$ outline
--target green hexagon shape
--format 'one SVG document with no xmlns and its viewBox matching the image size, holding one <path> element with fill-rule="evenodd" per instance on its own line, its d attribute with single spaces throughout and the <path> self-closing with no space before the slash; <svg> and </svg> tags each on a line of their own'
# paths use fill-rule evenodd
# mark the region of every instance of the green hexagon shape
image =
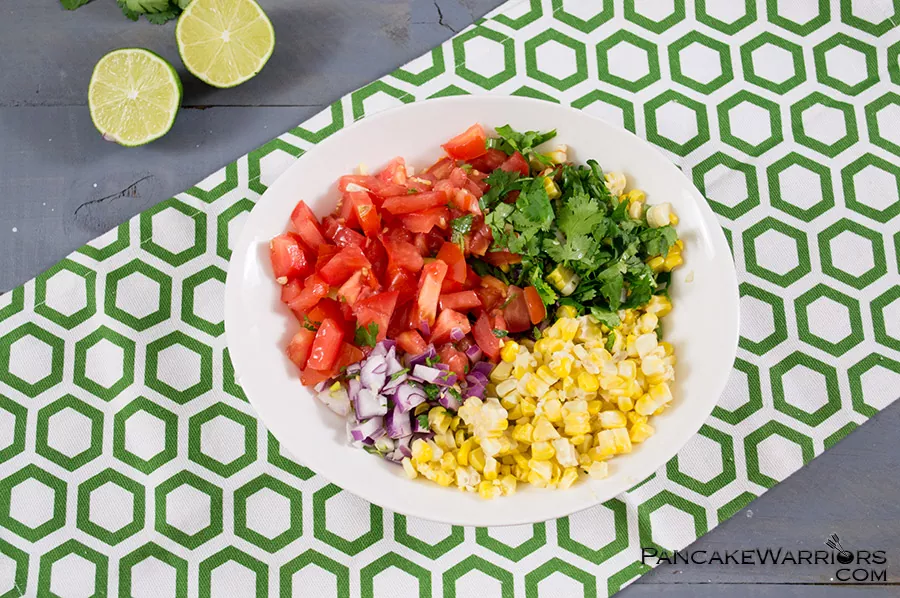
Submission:
<svg viewBox="0 0 900 598">
<path fill-rule="evenodd" d="M 786 30 L 801 36 L 806 36 L 818 29 L 830 21 L 830 0 L 818 0 L 818 11 L 815 17 L 804 23 L 798 23 L 783 16 L 778 12 L 779 6 L 779 0 L 766 0 L 767 12 L 768 21 Z"/>
<path fill-rule="evenodd" d="M 571 534 L 569 517 L 564 517 L 557 520 L 557 542 L 560 547 L 579 556 L 596 565 L 602 564 L 628 547 L 628 528 L 626 508 L 625 504 L 619 500 L 613 499 L 601 504 L 613 514 L 613 527 L 615 531 L 615 538 L 605 545 L 597 549 L 591 548 L 572 538 Z"/>
<path fill-rule="evenodd" d="M 668 50 L 671 76 L 673 80 L 700 93 L 709 94 L 717 90 L 733 79 L 734 75 L 728 45 L 696 31 L 692 31 L 670 44 Z M 681 61 L 681 52 L 693 44 L 698 44 L 718 54 L 720 69 L 720 74 L 709 81 L 704 83 L 688 76 L 683 72 Z"/>
<path fill-rule="evenodd" d="M 290 144 L 279 138 L 275 138 L 265 144 L 250 152 L 247 157 L 248 161 L 248 187 L 252 190 L 260 194 L 264 193 L 268 187 L 261 182 L 262 160 L 268 155 L 279 151 L 284 152 L 295 158 L 299 157 L 304 153 L 302 149 Z"/>
<path fill-rule="evenodd" d="M 66 395 L 39 410 L 37 416 L 37 427 L 35 447 L 36 452 L 67 471 L 73 471 L 86 464 L 102 454 L 104 413 L 71 395 Z M 55 415 L 69 408 L 86 417 L 90 422 L 90 445 L 81 452 L 70 457 L 49 445 L 49 435 L 50 419 Z"/>
<path fill-rule="evenodd" d="M 147 357 L 145 371 L 145 382 L 147 386 L 164 396 L 180 404 L 186 403 L 198 397 L 212 389 L 212 348 L 188 336 L 180 331 L 175 331 L 148 344 L 146 350 Z M 158 376 L 159 354 L 164 350 L 178 344 L 199 356 L 201 361 L 199 381 L 184 390 L 179 390 L 160 380 Z"/>
<path fill-rule="evenodd" d="M 175 199 L 169 199 L 141 213 L 139 218 L 140 222 L 141 248 L 151 254 L 174 267 L 180 266 L 204 253 L 206 249 L 206 216 L 204 212 Z M 194 226 L 194 238 L 193 245 L 178 252 L 173 252 L 157 244 L 153 239 L 154 217 L 167 209 L 173 209 L 193 220 Z"/>
<path fill-rule="evenodd" d="M 87 244 L 75 251 L 97 261 L 103 261 L 129 247 L 130 241 L 130 234 L 129 223 L 125 222 L 117 227 L 116 232 L 116 240 L 100 248 Z"/>
<path fill-rule="evenodd" d="M 818 284 L 801 295 L 796 299 L 795 304 L 798 332 L 801 340 L 826 352 L 836 357 L 841 356 L 864 340 L 860 310 L 858 301 L 824 284 Z M 848 313 L 848 319 L 850 323 L 850 331 L 847 336 L 836 342 L 829 341 L 816 335 L 810 330 L 808 309 L 810 305 L 821 298 L 826 298 L 845 307 Z"/>
<path fill-rule="evenodd" d="M 660 71 L 657 47 L 652 43 L 626 30 L 620 30 L 597 44 L 596 49 L 599 79 L 631 92 L 637 92 L 660 79 Z M 633 81 L 612 74 L 610 70 L 609 52 L 615 47 L 623 43 L 644 51 L 647 59 L 648 73 Z"/>
<path fill-rule="evenodd" d="M 841 0 L 841 21 L 845 24 L 860 30 L 874 36 L 881 36 L 895 28 L 897 23 L 900 18 L 900 5 L 894 0 L 894 11 L 892 15 L 886 16 L 884 20 L 876 23 L 860 18 L 853 14 L 853 4 L 852 0 Z"/>
<path fill-rule="evenodd" d="M 887 330 L 885 312 L 886 308 L 894 302 L 900 299 L 900 285 L 895 285 L 874 299 L 871 304 L 871 313 L 875 338 L 877 342 L 896 351 L 900 351 L 900 339 L 892 337 L 888 334 Z"/>
<path fill-rule="evenodd" d="M 5 396 L 0 395 L 0 410 L 5 411 L 13 416 L 13 433 L 9 444 L 0 450 L 0 464 L 5 463 L 23 451 L 25 447 L 27 418 L 27 409 L 23 406 Z"/>
<path fill-rule="evenodd" d="M 536 551 L 546 543 L 546 532 L 545 523 L 534 523 L 532 527 L 533 531 L 532 537 L 515 546 L 510 545 L 493 538 L 490 534 L 490 528 L 476 528 L 476 543 L 507 559 L 517 562 L 521 560 L 526 556 Z"/>
<path fill-rule="evenodd" d="M 741 162 L 734 158 L 721 152 L 717 152 L 695 166 L 693 172 L 693 181 L 716 213 L 729 219 L 734 220 L 744 215 L 759 204 L 759 191 L 756 170 L 751 164 Z M 744 175 L 747 197 L 743 199 L 734 206 L 729 206 L 708 197 L 705 182 L 706 175 L 717 166 L 723 166 Z"/>
<path fill-rule="evenodd" d="M 13 587 L 9 590 L 1 595 L 0 598 L 22 598 L 22 592 L 20 588 L 27 588 L 29 558 L 28 554 L 5 541 L 0 538 L 0 554 L 4 555 L 12 561 L 14 565 L 14 571 L 12 579 L 13 583 Z"/>
<path fill-rule="evenodd" d="M 776 485 L 779 481 L 761 472 L 758 445 L 762 442 L 775 434 L 799 446 L 801 450 L 803 464 L 807 463 L 814 458 L 815 454 L 812 439 L 777 421 L 770 421 L 745 437 L 744 441 L 748 478 L 752 481 L 766 488 L 770 488 Z"/>
<path fill-rule="evenodd" d="M 103 598 L 107 597 L 108 575 L 108 557 L 73 539 L 71 539 L 44 554 L 40 560 L 37 589 L 37 595 L 47 598 L 62 598 L 51 590 L 53 565 L 65 557 L 73 554 L 93 564 L 95 569 L 94 582 L 94 590 L 89 598 Z"/>
<path fill-rule="evenodd" d="M 888 47 L 887 52 L 888 73 L 891 81 L 896 85 L 900 85 L 900 40 L 898 42 Z"/>
<path fill-rule="evenodd" d="M 294 488 L 267 474 L 263 474 L 245 484 L 236 490 L 234 494 L 234 530 L 236 535 L 270 553 L 276 552 L 302 536 L 302 495 L 299 489 Z M 265 488 L 285 498 L 289 501 L 290 524 L 288 528 L 273 538 L 269 538 L 247 526 L 247 502 L 250 497 Z"/>
<path fill-rule="evenodd" d="M 892 92 L 889 92 L 865 106 L 865 111 L 869 140 L 883 149 L 900 157 L 900 145 L 891 141 L 882 135 L 878 119 L 878 114 L 887 107 L 892 106 L 900 108 L 900 95 Z"/>
<path fill-rule="evenodd" d="M 109 545 L 114 546 L 140 532 L 144 528 L 145 508 L 145 490 L 144 486 L 113 469 L 106 469 L 85 481 L 78 487 L 77 527 L 82 531 Z M 112 484 L 131 494 L 133 498 L 132 520 L 118 529 L 110 530 L 90 520 L 91 506 L 91 494 L 96 490 L 107 483 Z"/>
<path fill-rule="evenodd" d="M 740 50 L 744 79 L 748 82 L 763 88 L 774 93 L 783 94 L 798 86 L 806 80 L 805 67 L 802 48 L 798 45 L 791 42 L 770 32 L 764 32 L 743 45 Z M 754 65 L 753 53 L 765 45 L 771 45 L 782 49 L 788 52 L 793 66 L 794 74 L 781 82 L 776 82 L 765 78 L 757 73 Z"/>
<path fill-rule="evenodd" d="M 431 573 L 423 567 L 393 552 L 388 552 L 360 569 L 360 590 L 362 598 L 372 598 L 374 594 L 374 578 L 389 568 L 395 568 L 408 574 L 417 581 L 419 598 L 432 598 L 432 588 Z"/>
<path fill-rule="evenodd" d="M 614 15 L 613 0 L 599 0 L 595 4 L 602 4 L 602 8 L 597 12 L 597 6 L 594 6 L 594 15 L 588 19 L 583 19 L 564 10 L 564 0 L 551 0 L 552 12 L 554 18 L 584 33 L 590 33 L 611 19 Z"/>
<path fill-rule="evenodd" d="M 247 569 L 255 575 L 255 598 L 268 598 L 268 566 L 263 562 L 232 546 L 228 546 L 199 563 L 199 589 L 198 594 L 200 598 L 211 598 L 212 592 L 212 576 L 215 569 L 227 563 L 232 562 Z"/>
<path fill-rule="evenodd" d="M 222 532 L 223 526 L 223 492 L 221 488 L 189 471 L 183 470 L 157 486 L 155 493 L 155 530 L 190 550 L 197 548 Z M 166 512 L 166 505 L 168 494 L 185 485 L 189 486 L 209 497 L 210 504 L 209 525 L 191 535 L 168 523 Z"/>
<path fill-rule="evenodd" d="M 861 290 L 887 273 L 887 265 L 882 236 L 877 232 L 849 219 L 843 218 L 820 232 L 818 238 L 818 243 L 823 273 L 855 288 Z M 871 268 L 859 275 L 854 275 L 840 269 L 834 264 L 831 243 L 834 239 L 846 231 L 869 242 L 871 250 L 873 264 Z"/>
<path fill-rule="evenodd" d="M 604 92 L 600 90 L 594 90 L 572 102 L 573 107 L 579 109 L 583 109 L 595 103 L 599 102 L 620 109 L 622 114 L 622 126 L 633 133 L 635 132 L 635 117 L 633 105 L 628 101 L 618 96 Z"/>
<path fill-rule="evenodd" d="M 845 94 L 855 96 L 878 82 L 878 74 L 877 57 L 875 48 L 843 33 L 838 33 L 813 47 L 813 52 L 816 72 L 819 82 Z M 863 56 L 866 66 L 866 77 L 858 83 L 851 85 L 828 74 L 827 53 L 840 46 L 857 51 Z"/>
<path fill-rule="evenodd" d="M 719 524 L 730 518 L 736 513 L 751 503 L 757 496 L 749 492 L 743 492 L 717 510 L 717 517 Z"/>
<path fill-rule="evenodd" d="M 658 21 L 650 18 L 638 12 L 635 5 L 635 0 L 624 0 L 624 13 L 625 19 L 659 35 L 684 19 L 686 13 L 684 0 L 673 0 L 673 12 Z"/>
<path fill-rule="evenodd" d="M 407 530 L 407 518 L 399 513 L 394 513 L 394 540 L 416 552 L 433 560 L 442 556 L 455 547 L 463 543 L 464 539 L 463 526 L 452 526 L 448 535 L 434 543 L 430 543 L 409 534 Z"/>
<path fill-rule="evenodd" d="M 462 78 L 487 90 L 493 89 L 512 78 L 515 74 L 515 55 L 513 39 L 503 34 L 480 25 L 472 28 L 453 38 L 452 42 L 456 65 L 456 74 Z M 504 58 L 504 69 L 489 77 L 480 74 L 466 67 L 466 43 L 477 37 L 481 37 L 500 44 L 503 48 Z"/>
<path fill-rule="evenodd" d="M 308 468 L 300 464 L 290 457 L 282 454 L 280 444 L 274 436 L 269 432 L 267 432 L 268 436 L 267 441 L 267 458 L 269 463 L 290 474 L 300 479 L 305 480 L 312 478 L 315 474 Z"/>
<path fill-rule="evenodd" d="M 314 518 L 314 536 L 332 547 L 350 556 L 354 556 L 383 537 L 383 512 L 381 508 L 373 504 L 369 505 L 370 526 L 369 530 L 353 540 L 348 540 L 327 529 L 327 514 L 326 505 L 327 501 L 342 491 L 339 487 L 333 484 L 329 484 L 314 493 L 313 498 Z"/>
<path fill-rule="evenodd" d="M 885 224 L 895 217 L 900 214 L 900 199 L 887 207 L 880 210 L 871 207 L 861 202 L 857 196 L 855 178 L 861 171 L 870 166 L 877 168 L 893 175 L 898 185 L 898 195 L 900 195 L 900 167 L 873 154 L 864 154 L 846 166 L 841 172 L 846 207 L 864 216 Z"/>
<path fill-rule="evenodd" d="M 412 95 L 398 88 L 389 85 L 383 81 L 378 80 L 359 89 L 351 94 L 351 103 L 354 119 L 358 120 L 366 115 L 365 106 L 365 101 L 376 95 L 381 94 L 394 98 L 402 103 L 407 104 L 413 102 L 414 99 Z"/>
<path fill-rule="evenodd" d="M 116 397 L 133 383 L 134 379 L 135 349 L 135 342 L 129 338 L 124 336 L 105 326 L 101 326 L 96 330 L 75 343 L 75 362 L 73 380 L 75 384 L 103 400 L 110 401 Z M 123 350 L 122 374 L 112 385 L 105 386 L 87 376 L 87 366 L 88 354 L 92 348 L 104 339 Z"/>
<path fill-rule="evenodd" d="M 795 141 L 828 157 L 834 158 L 840 153 L 858 141 L 858 131 L 852 105 L 838 101 L 820 92 L 815 92 L 791 106 L 790 111 Z M 816 105 L 820 105 L 838 110 L 843 117 L 845 128 L 845 135 L 829 144 L 823 142 L 810 136 L 806 133 L 803 121 L 803 113 Z"/>
<path fill-rule="evenodd" d="M 805 233 L 784 223 L 772 217 L 766 217 L 744 231 L 742 237 L 747 270 L 763 279 L 783 287 L 789 286 L 810 272 L 811 268 L 808 245 Z M 757 253 L 755 243 L 757 238 L 769 230 L 774 230 L 792 239 L 795 243 L 798 262 L 795 267 L 784 273 L 780 274 L 762 267 L 757 261 Z"/>
<path fill-rule="evenodd" d="M 540 34 L 526 41 L 524 45 L 526 62 L 526 71 L 529 77 L 542 82 L 560 91 L 566 90 L 586 80 L 588 75 L 586 48 L 583 43 L 552 29 L 548 29 Z M 559 78 L 541 70 L 538 63 L 538 51 L 544 44 L 555 43 L 571 50 L 574 54 L 576 67 L 575 72 L 563 78 Z"/>
<path fill-rule="evenodd" d="M 706 510 L 700 505 L 687 500 L 667 490 L 663 490 L 639 505 L 638 511 L 639 536 L 642 547 L 653 547 L 659 552 L 671 552 L 674 547 L 662 547 L 653 540 L 652 514 L 664 506 L 670 506 L 688 515 L 693 519 L 695 536 L 698 538 L 708 531 Z"/>
<path fill-rule="evenodd" d="M 153 542 L 149 542 L 121 558 L 119 562 L 119 598 L 127 598 L 133 596 L 132 589 L 132 579 L 134 567 L 149 558 L 154 558 L 172 567 L 175 573 L 175 598 L 187 598 L 188 592 L 187 572 L 188 568 L 188 562 Z"/>
<path fill-rule="evenodd" d="M 530 0 L 530 4 L 529 11 L 518 17 L 514 18 L 504 14 L 496 15 L 493 19 L 511 28 L 518 30 L 538 20 L 543 14 L 540 0 Z"/>
<path fill-rule="evenodd" d="M 9 303 L 0 309 L 0 322 L 1 322 L 18 313 L 24 308 L 24 287 L 17 287 L 6 293 L 0 294 L 0 297 L 9 296 Z"/>
<path fill-rule="evenodd" d="M 195 294 L 197 287 L 211 280 L 219 281 L 222 285 L 222 294 L 224 302 L 224 284 L 226 280 L 226 272 L 216 266 L 211 265 L 186 278 L 183 282 L 181 319 L 189 325 L 214 337 L 221 336 L 224 332 L 224 320 L 212 322 L 201 317 L 195 313 Z"/>
<path fill-rule="evenodd" d="M 677 454 L 666 465 L 667 475 L 670 480 L 686 488 L 708 497 L 732 482 L 736 479 L 736 469 L 734 459 L 733 437 L 705 424 L 697 432 L 717 444 L 721 453 L 722 471 L 708 481 L 704 482 L 682 472 L 679 468 L 679 459 Z"/>
<path fill-rule="evenodd" d="M 418 72 L 414 73 L 403 68 L 398 68 L 390 74 L 396 78 L 407 83 L 417 86 L 421 86 L 430 81 L 439 75 L 445 72 L 445 64 L 443 46 L 439 45 L 432 49 L 430 56 L 432 61 L 432 65 Z"/>
<path fill-rule="evenodd" d="M 217 222 L 216 251 L 218 256 L 226 260 L 230 260 L 232 254 L 230 238 L 230 222 L 241 214 L 250 212 L 253 208 L 255 204 L 248 199 L 244 198 L 236 202 L 217 217 Z"/>
<path fill-rule="evenodd" d="M 726 409 L 720 405 L 716 405 L 711 415 L 735 426 L 763 407 L 759 368 L 753 364 L 740 358 L 735 358 L 734 369 L 745 374 L 748 388 L 748 401 L 741 406 L 731 410 Z"/>
<path fill-rule="evenodd" d="M 773 163 L 767 168 L 767 175 L 771 206 L 806 222 L 810 222 L 830 209 L 835 205 L 834 194 L 829 167 L 795 152 L 791 152 Z M 795 165 L 816 175 L 819 179 L 822 199 L 807 208 L 801 208 L 785 199 L 782 189 L 780 178 L 781 173 Z"/>
<path fill-rule="evenodd" d="M 236 188 L 238 184 L 237 163 L 232 161 L 225 168 L 225 180 L 218 184 L 208 190 L 195 186 L 185 192 L 187 194 L 201 200 L 205 203 L 211 203 L 220 198 L 230 191 Z"/>
<path fill-rule="evenodd" d="M 866 403 L 863 390 L 862 379 L 865 374 L 874 368 L 879 367 L 887 369 L 897 374 L 900 374 L 900 362 L 894 360 L 886 356 L 873 353 L 869 355 L 852 366 L 848 370 L 848 375 L 851 393 L 853 409 L 857 412 L 867 417 L 872 417 L 877 414 L 879 410 L 875 407 Z"/>
<path fill-rule="evenodd" d="M 178 419 L 175 414 L 144 397 L 139 397 L 117 412 L 114 419 L 113 444 L 113 454 L 117 459 L 146 474 L 151 473 L 177 456 L 177 447 Z M 164 426 L 164 447 L 160 452 L 148 459 L 144 459 L 126 449 L 126 432 L 127 420 L 139 411 L 143 411 L 163 422 Z"/>
<path fill-rule="evenodd" d="M 709 14 L 706 6 L 707 0 L 695 0 L 696 9 L 695 14 L 696 20 L 726 35 L 734 35 L 757 20 L 757 16 L 756 4 L 755 0 L 744 0 L 744 14 L 733 21 L 727 22 L 721 20 Z"/>
<path fill-rule="evenodd" d="M 443 598 L 456 598 L 457 592 L 456 585 L 461 578 L 476 570 L 500 582 L 502 598 L 514 598 L 514 579 L 512 573 L 475 555 L 471 555 L 447 569 L 443 575 Z"/>
<path fill-rule="evenodd" d="M 192 416 L 189 421 L 189 456 L 190 460 L 226 478 L 233 475 L 254 462 L 256 458 L 257 436 L 257 421 L 249 415 L 238 410 L 223 402 L 219 402 Z M 202 441 L 202 429 L 205 424 L 219 417 L 227 418 L 240 426 L 243 431 L 244 453 L 226 464 L 203 452 Z"/>
<path fill-rule="evenodd" d="M 647 139 L 655 144 L 681 156 L 685 156 L 710 140 L 709 129 L 705 105 L 673 90 L 668 90 L 648 101 L 644 106 L 646 125 Z M 657 111 L 664 105 L 671 102 L 683 106 L 694 112 L 697 128 L 697 134 L 683 143 L 679 143 L 665 137 L 659 132 L 657 120 Z"/>
<path fill-rule="evenodd" d="M 336 598 L 350 598 L 350 586 L 349 569 L 344 565 L 314 550 L 309 549 L 283 565 L 279 571 L 280 589 L 280 598 L 294 598 L 292 579 L 294 574 L 308 566 L 312 565 L 324 571 L 332 574 L 335 578 L 337 594 Z"/>
<path fill-rule="evenodd" d="M 36 278 L 34 287 L 35 297 L 35 304 L 34 311 L 65 329 L 70 330 L 85 321 L 96 313 L 96 275 L 95 271 L 69 259 L 65 259 L 60 262 Z M 85 289 L 85 306 L 70 314 L 64 314 L 51 307 L 47 303 L 47 289 L 48 281 L 63 271 L 70 272 L 83 281 Z"/>
<path fill-rule="evenodd" d="M 340 98 L 318 114 L 329 113 L 331 121 L 320 129 L 315 131 L 312 131 L 301 126 L 296 127 L 288 132 L 310 143 L 316 144 L 323 140 L 337 131 L 343 128 L 345 123 L 342 103 Z M 318 121 L 317 115 L 312 120 Z"/>
<path fill-rule="evenodd" d="M 55 336 L 46 330 L 31 322 L 28 322 L 0 337 L 0 381 L 30 398 L 34 398 L 43 392 L 61 383 L 63 376 L 63 356 L 65 343 L 63 339 Z M 47 345 L 51 348 L 51 363 L 50 372 L 44 377 L 32 383 L 22 379 L 11 372 L 10 365 L 12 345 L 27 336 L 31 336 Z"/>
<path fill-rule="evenodd" d="M 7 530 L 33 543 L 60 529 L 65 525 L 67 496 L 66 492 L 67 488 L 66 482 L 52 475 L 46 471 L 33 464 L 29 464 L 18 471 L 0 480 L 0 528 Z M 11 511 L 11 496 L 14 488 L 29 479 L 33 479 L 52 490 L 54 495 L 53 514 L 51 518 L 35 527 L 31 527 L 13 518 Z"/>
<path fill-rule="evenodd" d="M 137 331 L 145 330 L 168 319 L 171 312 L 172 285 L 171 278 L 162 272 L 139 260 L 136 259 L 108 273 L 106 277 L 106 287 L 105 314 Z M 158 305 L 156 310 L 138 318 L 117 306 L 118 286 L 124 279 L 134 274 L 139 274 L 157 283 L 158 287 Z"/>
<path fill-rule="evenodd" d="M 782 124 L 779 108 L 776 103 L 745 90 L 741 90 L 720 104 L 717 108 L 721 139 L 730 145 L 752 156 L 757 157 L 779 144 L 783 141 Z M 753 144 L 735 135 L 732 130 L 730 112 L 743 103 L 754 105 L 764 110 L 768 114 L 770 130 L 770 135 L 765 139 Z"/>
</svg>

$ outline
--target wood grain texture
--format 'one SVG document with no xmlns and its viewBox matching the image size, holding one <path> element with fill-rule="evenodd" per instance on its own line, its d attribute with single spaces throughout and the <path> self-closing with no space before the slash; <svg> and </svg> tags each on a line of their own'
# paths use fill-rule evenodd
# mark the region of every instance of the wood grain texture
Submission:
<svg viewBox="0 0 900 598">
<path fill-rule="evenodd" d="M 101 141 L 91 123 L 84 100 L 92 66 L 106 51 L 125 46 L 145 46 L 179 65 L 171 23 L 163 27 L 126 21 L 111 0 L 98 0 L 74 12 L 62 11 L 55 0 L 2 3 L 0 18 L 0 292 L 11 289 L 44 270 L 87 241 L 190 185 L 227 163 L 310 116 L 340 96 L 381 76 L 433 47 L 502 2 L 490 0 L 261 0 L 275 23 L 278 44 L 270 63 L 257 78 L 233 90 L 212 90 L 185 74 L 185 105 L 171 134 L 147 147 L 128 151 Z M 888 551 L 888 583 L 874 586 L 835 585 L 833 569 L 818 567 L 753 567 L 737 565 L 661 566 L 622 592 L 623 598 L 650 596 L 756 598 L 879 598 L 900 595 L 900 404 L 895 404 L 803 469 L 694 544 L 696 550 L 731 550 L 766 546 L 817 550 L 832 531 L 855 548 Z"/>
</svg>

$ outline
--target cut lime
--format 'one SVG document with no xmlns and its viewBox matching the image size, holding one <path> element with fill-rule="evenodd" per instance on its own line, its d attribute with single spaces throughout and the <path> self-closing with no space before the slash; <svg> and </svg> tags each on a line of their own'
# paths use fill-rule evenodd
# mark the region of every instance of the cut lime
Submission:
<svg viewBox="0 0 900 598">
<path fill-rule="evenodd" d="M 262 69 L 273 52 L 275 36 L 272 24 L 260 6 L 253 0 L 192 0 L 179 18 L 176 28 L 176 39 L 183 63 L 190 72 L 206 83 L 216 87 L 233 87 L 250 79 Z"/>
<path fill-rule="evenodd" d="M 181 82 L 174 68 L 164 59 L 151 51 L 139 48 L 124 48 L 106 54 L 95 66 L 89 85 L 88 100 L 91 117 L 95 125 L 105 138 L 128 147 L 143 145 L 161 137 L 172 127 L 181 102 L 182 92 Z"/>
</svg>

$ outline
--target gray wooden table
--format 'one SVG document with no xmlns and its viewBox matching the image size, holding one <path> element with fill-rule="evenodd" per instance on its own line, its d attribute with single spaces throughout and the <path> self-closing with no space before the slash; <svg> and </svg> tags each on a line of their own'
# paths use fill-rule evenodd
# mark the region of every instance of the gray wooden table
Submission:
<svg viewBox="0 0 900 598">
<path fill-rule="evenodd" d="M 56 0 L 4 1 L 0 13 L 0 293 L 25 282 L 92 238 L 195 183 L 199 179 L 315 113 L 339 97 L 434 47 L 503 1 L 490 0 L 262 0 L 277 27 L 278 51 L 259 77 L 233 90 L 213 90 L 186 77 L 184 107 L 175 131 L 145 149 L 125 150 L 102 141 L 92 126 L 84 100 L 92 66 L 106 51 L 123 46 L 147 46 L 178 64 L 171 23 L 162 27 L 125 20 L 112 0 L 98 0 L 74 13 L 63 12 Z M 728 596 L 735 598 L 822 596 L 827 598 L 900 596 L 900 405 L 887 408 L 859 430 L 693 545 L 694 550 L 730 550 L 761 547 L 816 550 L 832 531 L 855 549 L 887 550 L 889 563 L 887 583 L 853 586 L 833 580 L 833 567 L 753 567 L 737 565 L 661 566 L 621 593 L 624 598 L 663 596 L 667 598 Z"/>
</svg>

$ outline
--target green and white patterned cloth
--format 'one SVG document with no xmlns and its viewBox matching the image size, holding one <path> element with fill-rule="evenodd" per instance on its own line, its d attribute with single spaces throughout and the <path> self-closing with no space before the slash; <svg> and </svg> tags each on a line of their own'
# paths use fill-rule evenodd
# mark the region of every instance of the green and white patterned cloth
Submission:
<svg viewBox="0 0 900 598">
<path fill-rule="evenodd" d="M 640 561 L 640 546 L 684 547 L 815 457 L 896 398 L 900 377 L 900 167 L 900 33 L 897 1 L 838 0 L 514 0 L 421 58 L 336 102 L 322 113 L 81 249 L 38 278 L 0 297 L 0 595 L 5 596 L 325 596 L 606 596 L 648 570 Z M 727 390 L 706 425 L 671 462 L 642 484 L 601 506 L 556 521 L 515 528 L 473 529 L 434 524 L 383 511 L 329 484 L 285 454 L 258 421 L 236 381 L 223 334 L 223 291 L 231 244 L 256 200 L 294 158 L 356 118 L 401 103 L 466 92 L 523 95 L 562 102 L 622 125 L 663 149 L 707 196 L 732 245 L 740 283 L 742 317 L 739 353 Z"/>
</svg>

